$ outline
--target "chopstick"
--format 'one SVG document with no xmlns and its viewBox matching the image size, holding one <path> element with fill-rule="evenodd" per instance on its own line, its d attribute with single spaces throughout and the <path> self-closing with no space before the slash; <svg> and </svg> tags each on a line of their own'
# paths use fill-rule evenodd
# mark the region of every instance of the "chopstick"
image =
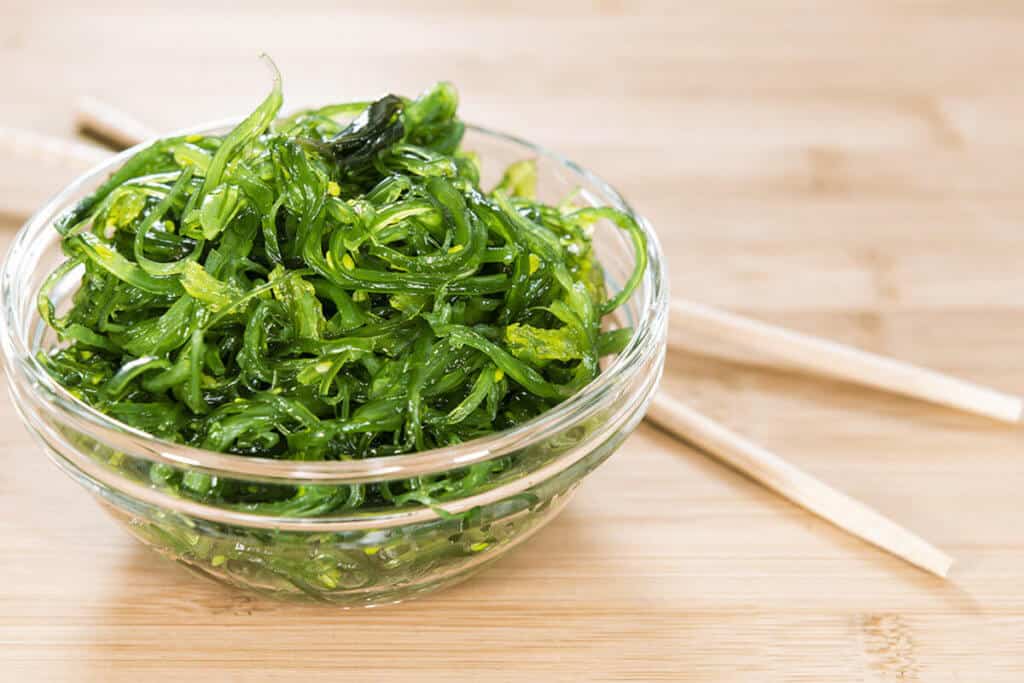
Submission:
<svg viewBox="0 0 1024 683">
<path fill-rule="evenodd" d="M 115 148 L 119 151 L 156 136 L 156 132 L 138 120 L 118 108 L 93 97 L 81 97 L 76 100 L 74 107 L 75 122 L 78 130 Z"/>
<path fill-rule="evenodd" d="M 92 165 L 109 158 L 109 154 L 101 149 L 88 145 L 42 134 L 27 130 L 8 127 L 0 127 L 0 150 L 24 158 L 31 158 L 54 165 L 70 162 L 79 165 Z"/>
<path fill-rule="evenodd" d="M 695 445 L 770 489 L 846 531 L 940 577 L 946 577 L 953 560 L 931 544 L 864 505 L 802 471 L 764 448 L 730 431 L 718 423 L 664 394 L 656 394 L 646 417 L 681 439 Z M 764 340 L 759 346 L 779 349 L 778 353 L 787 359 L 793 355 L 788 346 L 779 342 L 800 335 L 695 304 L 677 301 L 672 304 L 672 313 L 677 322 L 691 324 L 729 334 L 757 332 L 753 337 Z M 105 137 L 129 146 L 154 135 L 147 128 L 115 108 L 94 100 L 82 100 L 75 116 L 81 129 L 102 130 Z M 865 378 L 851 371 L 842 377 L 867 383 Z M 812 350 L 829 343 L 809 338 Z M 812 369 L 831 370 L 826 363 L 820 368 L 812 365 Z"/>
<path fill-rule="evenodd" d="M 688 442 L 791 501 L 847 532 L 937 576 L 945 578 L 953 562 L 952 558 L 923 539 L 863 504 L 804 472 L 768 450 L 748 440 L 664 393 L 655 395 L 646 417 L 674 435 Z"/>
<path fill-rule="evenodd" d="M 800 369 L 915 398 L 1010 423 L 1019 422 L 1024 414 L 1024 401 L 1020 398 L 914 365 L 734 314 L 702 304 L 681 299 L 671 301 L 671 316 L 674 326 L 687 328 L 758 351 L 776 361 L 785 361 Z M 154 132 L 136 119 L 117 108 L 94 98 L 81 98 L 76 104 L 76 120 L 80 129 L 99 132 L 105 138 L 129 146 L 154 136 Z"/>
<path fill-rule="evenodd" d="M 747 318 L 691 301 L 676 299 L 671 302 L 671 322 L 675 325 L 762 353 L 775 360 L 788 362 L 800 369 L 942 405 L 1009 423 L 1020 422 L 1024 408 L 1022 399 L 937 372 L 826 340 Z"/>
<path fill-rule="evenodd" d="M 785 361 L 800 369 L 945 406 L 1009 423 L 1018 423 L 1024 414 L 1024 401 L 1020 398 L 914 365 L 738 315 L 702 304 L 681 299 L 671 301 L 671 315 L 674 325 L 692 329 L 722 340 L 728 340 L 764 354 L 775 361 Z M 156 135 L 152 129 L 118 108 L 92 97 L 84 97 L 76 101 L 75 118 L 79 129 L 127 148 Z"/>
<path fill-rule="evenodd" d="M 22 219 L 33 213 L 47 198 L 76 176 L 108 158 L 109 154 L 104 150 L 92 146 L 17 128 L 0 127 L 0 159 L 6 162 L 0 168 L 0 214 Z"/>
<path fill-rule="evenodd" d="M 688 328 L 759 351 L 774 360 L 789 362 L 799 369 L 915 398 L 1010 423 L 1019 422 L 1024 414 L 1024 402 L 1019 398 L 937 372 L 826 340 L 740 316 L 702 304 L 681 299 L 671 301 L 671 315 L 674 325 Z M 95 98 L 81 98 L 76 102 L 75 115 L 79 129 L 92 132 L 126 147 L 156 135 L 149 127 L 117 108 Z"/>
</svg>

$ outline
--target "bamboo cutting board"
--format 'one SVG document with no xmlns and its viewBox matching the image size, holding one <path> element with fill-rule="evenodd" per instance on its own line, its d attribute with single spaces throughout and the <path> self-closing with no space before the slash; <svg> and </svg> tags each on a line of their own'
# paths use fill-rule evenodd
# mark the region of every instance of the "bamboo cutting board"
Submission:
<svg viewBox="0 0 1024 683">
<path fill-rule="evenodd" d="M 1024 393 L 1024 88 L 1024 5 L 1003 1 L 705 3 L 573 2 L 348 4 L 180 2 L 161 10 L 100 0 L 91 4 L 28 2 L 5 10 L 0 27 L 0 124 L 67 136 L 73 98 L 88 93 L 115 102 L 161 130 L 244 111 L 263 96 L 265 74 L 253 55 L 266 49 L 283 69 L 290 105 L 417 89 L 442 77 L 459 83 L 466 117 L 558 149 L 614 182 L 657 227 L 670 260 L 673 290 L 695 299 L 953 373 L 1012 392 Z M 702 410 L 927 537 L 959 559 L 946 584 L 858 542 L 645 424 L 587 481 L 563 515 L 535 539 L 469 583 L 406 605 L 348 612 L 259 601 L 198 580 L 148 552 L 114 527 L 80 489 L 48 463 L 20 426 L 6 394 L 0 407 L 0 681 L 387 681 L 391 680 L 1014 681 L 1024 680 L 1024 442 L 1021 430 L 869 391 L 697 355 L 672 354 L 664 385 Z M 21 202 L 26 170 L 0 156 L 0 200 Z M 67 179 L 52 171 L 33 190 L 45 197 Z M 18 224 L 7 217 L 0 232 L 5 247 Z"/>
</svg>

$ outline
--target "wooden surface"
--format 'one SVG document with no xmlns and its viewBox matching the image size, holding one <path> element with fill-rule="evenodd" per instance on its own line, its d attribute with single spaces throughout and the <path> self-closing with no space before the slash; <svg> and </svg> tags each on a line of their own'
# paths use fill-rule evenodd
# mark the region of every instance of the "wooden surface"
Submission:
<svg viewBox="0 0 1024 683">
<path fill-rule="evenodd" d="M 671 262 L 674 290 L 690 297 L 961 375 L 1009 391 L 1024 392 L 1024 7 L 1018 2 L 724 2 L 706 3 L 570 2 L 462 3 L 359 4 L 244 3 L 246 7 L 184 0 L 166 11 L 99 0 L 89 3 L 17 2 L 0 20 L 0 122 L 67 136 L 75 96 L 98 95 L 165 129 L 244 111 L 264 95 L 266 76 L 253 55 L 267 49 L 283 70 L 290 105 L 417 89 L 443 77 L 460 84 L 466 118 L 515 132 L 564 152 L 613 181 L 657 226 Z M 1020 681 L 1024 676 L 1024 451 L 1021 430 L 865 390 L 678 353 L 670 358 L 664 385 L 720 420 L 927 537 L 960 560 L 945 584 L 835 530 L 648 426 L 642 426 L 616 456 L 591 477 L 562 516 L 531 542 L 468 584 L 404 606 L 349 612 L 260 601 L 195 579 L 131 541 L 31 443 L 5 397 L 0 410 L 0 681 L 673 680 L 718 681 Z M 44 194 L 61 186 L 69 169 L 50 169 Z M 0 192 L 17 184 L 8 159 L 2 159 Z M 18 224 L 8 219 L 1 233 L 6 244 Z"/>
</svg>

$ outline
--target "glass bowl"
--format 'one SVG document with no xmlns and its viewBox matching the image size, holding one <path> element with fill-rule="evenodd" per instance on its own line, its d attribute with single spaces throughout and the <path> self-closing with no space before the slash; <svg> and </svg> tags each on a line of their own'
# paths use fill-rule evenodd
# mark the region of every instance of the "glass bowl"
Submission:
<svg viewBox="0 0 1024 683">
<path fill-rule="evenodd" d="M 24 422 L 60 468 L 85 487 L 115 519 L 143 543 L 195 572 L 233 586 L 273 597 L 321 601 L 350 606 L 394 602 L 458 582 L 542 529 L 564 507 L 583 478 L 610 456 L 641 420 L 660 377 L 664 359 L 668 292 L 665 269 L 657 238 L 646 220 L 633 214 L 647 234 L 649 266 L 640 286 L 618 312 L 618 322 L 635 327 L 634 337 L 591 384 L 555 408 L 516 428 L 455 446 L 412 454 L 350 461 L 306 462 L 251 458 L 196 449 L 157 439 L 105 416 L 71 395 L 44 371 L 35 354 L 58 343 L 37 312 L 36 298 L 43 280 L 63 258 L 54 220 L 97 186 L 141 146 L 122 153 L 76 180 L 32 217 L 17 235 L 0 274 L 2 345 L 12 400 Z M 487 489 L 433 506 L 418 505 L 305 518 L 266 516 L 217 506 L 178 496 L 159 484 L 169 471 L 195 472 L 245 483 L 268 483 L 291 487 L 345 487 L 350 493 L 363 484 L 430 476 L 502 457 L 508 465 Z M 539 198 L 555 204 L 575 190 L 578 202 L 611 206 L 633 213 L 621 196 L 600 178 L 558 155 L 514 137 L 470 126 L 463 146 L 478 153 L 487 187 L 509 163 L 525 158 L 537 159 Z M 626 235 L 610 224 L 595 224 L 594 244 L 612 290 L 624 281 L 634 266 L 633 250 Z M 71 276 L 53 292 L 58 305 L 74 292 L 77 280 Z M 231 126 L 222 122 L 183 132 L 221 133 Z"/>
</svg>

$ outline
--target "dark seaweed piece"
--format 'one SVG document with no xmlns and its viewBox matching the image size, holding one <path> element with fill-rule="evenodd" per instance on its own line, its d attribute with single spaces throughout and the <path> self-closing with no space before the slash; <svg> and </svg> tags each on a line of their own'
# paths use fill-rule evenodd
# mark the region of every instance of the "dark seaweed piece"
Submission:
<svg viewBox="0 0 1024 683">
<path fill-rule="evenodd" d="M 344 129 L 337 135 L 322 142 L 312 142 L 319 151 L 333 160 L 341 170 L 351 172 L 361 169 L 370 164 L 378 153 L 402 139 L 404 132 L 404 125 L 400 115 L 404 107 L 403 100 L 395 95 L 387 95 L 373 103 Z"/>
</svg>

